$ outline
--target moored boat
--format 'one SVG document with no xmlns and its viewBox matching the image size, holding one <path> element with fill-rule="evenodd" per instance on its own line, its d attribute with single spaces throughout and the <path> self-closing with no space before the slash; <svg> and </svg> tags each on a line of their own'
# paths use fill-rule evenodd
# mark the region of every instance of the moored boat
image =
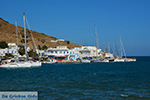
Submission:
<svg viewBox="0 0 150 100">
<path fill-rule="evenodd" d="M 91 63 L 91 61 L 87 59 L 82 59 L 81 62 L 84 63 Z"/>
</svg>

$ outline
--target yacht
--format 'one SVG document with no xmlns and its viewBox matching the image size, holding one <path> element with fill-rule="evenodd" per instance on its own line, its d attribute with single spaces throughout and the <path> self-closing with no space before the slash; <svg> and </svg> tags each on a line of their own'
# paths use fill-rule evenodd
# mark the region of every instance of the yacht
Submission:
<svg viewBox="0 0 150 100">
<path fill-rule="evenodd" d="M 0 65 L 1 68 L 23 68 L 36 67 L 40 67 L 41 66 L 41 62 L 37 61 L 38 62 L 28 61 L 27 56 L 27 47 L 26 34 L 26 30 L 25 17 L 25 12 L 23 16 L 24 22 L 24 30 L 25 44 L 25 56 L 26 54 L 25 62 L 22 62 L 18 61 L 12 62 L 2 65 Z M 17 27 L 17 23 L 16 25 L 16 29 L 17 43 L 17 52 L 18 50 L 18 36 Z"/>
<path fill-rule="evenodd" d="M 96 26 L 95 24 L 95 36 L 96 48 L 96 59 L 93 59 L 92 62 L 101 62 L 101 58 L 99 57 L 98 56 L 98 51 L 97 50 L 99 47 L 97 35 Z"/>
</svg>

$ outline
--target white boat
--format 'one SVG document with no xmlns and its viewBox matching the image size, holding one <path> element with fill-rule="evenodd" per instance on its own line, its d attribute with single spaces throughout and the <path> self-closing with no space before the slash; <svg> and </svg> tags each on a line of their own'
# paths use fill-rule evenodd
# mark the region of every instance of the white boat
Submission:
<svg viewBox="0 0 150 100">
<path fill-rule="evenodd" d="M 136 58 L 127 58 L 126 60 L 129 62 L 135 62 L 136 60 Z"/>
<path fill-rule="evenodd" d="M 51 64 L 58 63 L 57 60 L 51 60 L 47 61 L 45 61 L 42 63 Z"/>
<path fill-rule="evenodd" d="M 81 62 L 84 63 L 91 63 L 91 61 L 87 59 L 82 59 Z"/>
<path fill-rule="evenodd" d="M 113 61 L 116 62 L 125 62 L 125 59 L 123 58 L 117 58 Z"/>
<path fill-rule="evenodd" d="M 28 61 L 27 56 L 27 47 L 26 34 L 26 23 L 25 12 L 23 16 L 24 22 L 24 31 L 25 43 L 25 47 L 26 61 L 25 60 L 24 64 L 27 64 L 32 67 L 40 67 L 41 66 L 41 62 L 37 61 L 38 62 Z"/>
<path fill-rule="evenodd" d="M 29 64 L 30 65 L 32 66 L 30 67 L 39 67 L 43 64 L 42 63 L 38 61 L 36 62 L 30 61 L 32 62 L 28 62 Z"/>
<path fill-rule="evenodd" d="M 26 62 L 17 62 L 18 68 L 27 68 L 32 67 L 30 63 Z"/>
<path fill-rule="evenodd" d="M 121 37 L 120 38 L 120 48 L 121 56 L 116 58 L 115 60 L 114 58 L 114 62 L 127 62 L 136 61 L 136 59 L 130 58 L 126 58 L 126 54 L 123 44 Z M 123 54 L 124 54 L 125 58 L 123 58 Z"/>
<path fill-rule="evenodd" d="M 97 50 L 99 47 L 98 38 L 97 37 L 96 24 L 95 27 L 95 36 L 96 48 L 96 59 L 94 59 L 91 61 L 96 63 L 97 61 L 97 63 L 100 62 L 101 62 L 101 58 L 97 56 L 99 55 L 98 54 Z"/>
<path fill-rule="evenodd" d="M 19 66 L 17 64 L 13 63 L 7 63 L 9 64 L 0 65 L 0 68 L 17 68 Z"/>
<path fill-rule="evenodd" d="M 3 64 L 5 65 L 0 65 L 0 68 L 27 68 L 31 67 L 31 64 L 24 62 L 12 62 L 14 63 Z"/>
<path fill-rule="evenodd" d="M 33 67 L 37 67 L 41 66 L 41 62 L 37 61 L 37 62 L 30 61 L 30 63 L 27 59 L 27 47 L 26 34 L 26 30 L 25 17 L 25 12 L 23 16 L 24 22 L 24 30 L 25 44 L 25 53 L 26 57 L 25 62 L 18 62 L 20 61 L 15 62 L 2 65 L 0 65 L 0 67 L 5 68 L 26 68 Z M 16 24 L 16 29 L 17 43 L 17 48 L 18 46 L 18 37 L 17 26 Z M 18 52 L 18 49 L 17 50 Z"/>
<path fill-rule="evenodd" d="M 100 62 L 111 62 L 107 59 L 105 59 Z"/>
<path fill-rule="evenodd" d="M 96 63 L 100 62 L 103 62 L 101 60 L 97 59 L 91 61 Z"/>
<path fill-rule="evenodd" d="M 48 64 L 53 64 L 58 62 L 45 62 L 47 61 L 43 62 L 43 63 Z"/>
</svg>

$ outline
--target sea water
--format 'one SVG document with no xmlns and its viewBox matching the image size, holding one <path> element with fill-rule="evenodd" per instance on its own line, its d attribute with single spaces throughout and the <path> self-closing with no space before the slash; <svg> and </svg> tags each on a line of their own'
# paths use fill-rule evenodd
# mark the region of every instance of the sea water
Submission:
<svg viewBox="0 0 150 100">
<path fill-rule="evenodd" d="M 0 69 L 0 91 L 38 91 L 38 96 L 39 100 L 95 100 L 150 100 L 150 57 L 137 57 L 137 62 L 115 63 L 90 63 L 58 64 L 44 64 L 40 67 L 31 68 L 9 69 Z"/>
</svg>

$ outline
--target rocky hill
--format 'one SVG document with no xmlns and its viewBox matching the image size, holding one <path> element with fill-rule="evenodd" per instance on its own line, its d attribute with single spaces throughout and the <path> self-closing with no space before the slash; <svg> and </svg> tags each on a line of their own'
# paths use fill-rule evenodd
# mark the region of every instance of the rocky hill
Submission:
<svg viewBox="0 0 150 100">
<path fill-rule="evenodd" d="M 30 31 L 28 29 L 26 30 L 27 32 L 27 42 L 28 40 L 27 45 L 31 48 L 35 47 L 34 46 L 33 43 L 33 39 L 31 38 L 32 36 L 31 37 L 31 31 L 32 33 L 36 46 L 40 45 L 42 47 L 44 45 L 46 45 L 48 47 L 65 46 L 67 46 L 69 48 L 80 47 L 79 45 L 72 43 L 71 43 L 68 41 L 50 42 L 52 41 L 50 40 L 59 40 L 56 38 L 51 36 L 45 35 L 47 34 L 37 32 L 32 30 Z M 4 41 L 8 43 L 16 43 L 16 29 L 15 25 L 12 24 L 6 21 L 1 18 L 0 19 L 0 41 Z M 19 26 L 18 27 L 18 41 L 19 45 L 24 45 L 24 28 Z"/>
</svg>

